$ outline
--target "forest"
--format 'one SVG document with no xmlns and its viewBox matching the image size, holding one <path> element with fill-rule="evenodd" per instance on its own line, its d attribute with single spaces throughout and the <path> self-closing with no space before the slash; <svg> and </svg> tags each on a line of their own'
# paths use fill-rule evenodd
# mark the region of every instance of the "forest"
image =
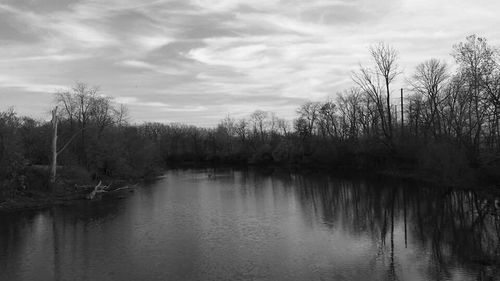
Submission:
<svg viewBox="0 0 500 281">
<path fill-rule="evenodd" d="M 45 121 L 19 115 L 11 108 L 0 112 L 0 199 L 13 198 L 31 191 L 62 191 L 65 186 L 114 179 L 128 180 L 154 177 L 168 167 L 189 167 L 197 165 L 273 165 L 302 168 L 342 170 L 407 175 L 453 185 L 478 181 L 497 184 L 500 178 L 500 59 L 498 49 L 483 38 L 472 35 L 452 46 L 451 54 L 455 62 L 452 66 L 439 59 L 430 59 L 421 63 L 402 81 L 404 75 L 398 65 L 399 53 L 392 46 L 382 43 L 372 46 L 369 50 L 372 60 L 352 73 L 353 87 L 335 95 L 324 101 L 310 101 L 297 108 L 295 120 L 286 120 L 271 112 L 257 110 L 245 118 L 237 119 L 228 116 L 211 129 L 181 124 L 146 123 L 131 124 L 127 108 L 115 102 L 96 87 L 77 82 L 70 91 L 54 93 L 52 121 Z M 404 89 L 396 88 L 395 81 L 403 82 Z M 57 174 L 49 172 L 51 163 L 56 168 Z"/>
</svg>

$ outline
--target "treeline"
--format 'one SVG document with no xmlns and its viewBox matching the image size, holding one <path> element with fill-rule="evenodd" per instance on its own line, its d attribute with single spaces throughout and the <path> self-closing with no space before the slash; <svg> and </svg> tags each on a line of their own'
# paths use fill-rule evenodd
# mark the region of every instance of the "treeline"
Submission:
<svg viewBox="0 0 500 281">
<path fill-rule="evenodd" d="M 64 190 L 65 187 L 90 183 L 97 180 L 105 180 L 118 179 L 122 180 L 143 178 L 155 175 L 164 168 L 164 163 L 153 142 L 140 133 L 139 127 L 127 124 L 127 108 L 114 103 L 111 98 L 101 95 L 97 87 L 91 87 L 83 83 L 77 83 L 70 91 L 55 93 L 54 100 L 53 120 L 49 122 L 19 116 L 11 109 L 0 113 L 0 198 L 7 198 L 31 190 Z M 50 182 L 50 168 L 55 150 L 57 156 L 57 176 L 54 182 Z M 57 138 L 56 147 L 53 151 L 54 131 Z M 57 124 L 57 131 L 54 130 L 54 119 Z"/>
<path fill-rule="evenodd" d="M 269 112 L 256 111 L 246 118 L 236 120 L 228 117 L 221 121 L 215 129 L 202 129 L 183 125 L 145 124 L 139 129 L 159 146 L 167 163 L 179 163 L 185 161 L 207 161 L 225 163 L 274 163 L 395 172 L 406 172 L 434 180 L 455 183 L 468 179 L 480 177 L 491 180 L 498 179 L 500 172 L 500 70 L 498 50 L 487 43 L 486 39 L 471 35 L 464 41 L 453 46 L 452 54 L 456 64 L 451 66 L 438 59 L 430 59 L 419 64 L 405 82 L 406 89 L 393 89 L 394 81 L 402 74 L 398 66 L 398 53 L 393 47 L 383 44 L 376 45 L 369 49 L 372 59 L 372 66 L 361 66 L 359 70 L 352 73 L 353 82 L 357 86 L 336 95 L 333 99 L 322 102 L 307 102 L 297 109 L 298 117 L 292 121 L 287 121 Z"/>
<path fill-rule="evenodd" d="M 394 81 L 403 75 L 398 67 L 398 52 L 387 44 L 378 44 L 369 49 L 373 63 L 352 73 L 355 86 L 324 102 L 308 102 L 298 108 L 296 120 L 285 120 L 270 112 L 258 110 L 246 118 L 235 119 L 228 116 L 214 128 L 202 128 L 180 124 L 147 123 L 140 125 L 128 124 L 127 109 L 99 93 L 99 89 L 78 82 L 71 91 L 56 93 L 54 102 L 57 107 L 57 143 L 58 183 L 63 184 L 71 180 L 88 180 L 106 178 L 139 178 L 154 175 L 167 166 L 202 164 L 284 164 L 288 165 L 386 171 L 409 172 L 441 181 L 456 182 L 468 177 L 480 176 L 490 180 L 497 179 L 500 169 L 500 71 L 498 51 L 484 39 L 473 35 L 453 46 L 452 54 L 457 65 L 449 66 L 437 59 L 431 59 L 419 64 L 405 83 L 405 90 L 395 89 Z M 51 148 L 55 124 L 18 116 L 12 109 L 0 113 L 0 177 L 3 194 L 9 194 L 35 186 L 42 188 L 48 184 L 48 166 L 53 158 Z"/>
</svg>

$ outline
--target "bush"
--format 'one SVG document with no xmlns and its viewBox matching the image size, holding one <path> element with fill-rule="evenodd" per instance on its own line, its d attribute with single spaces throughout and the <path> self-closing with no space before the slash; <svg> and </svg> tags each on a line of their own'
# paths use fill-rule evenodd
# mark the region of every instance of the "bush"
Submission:
<svg viewBox="0 0 500 281">
<path fill-rule="evenodd" d="M 272 156 L 275 162 L 282 163 L 287 163 L 291 161 L 291 159 L 293 151 L 293 146 L 289 143 L 285 141 L 278 143 L 277 145 L 272 152 Z"/>
<path fill-rule="evenodd" d="M 249 162 L 251 164 L 270 164 L 274 162 L 274 159 L 272 155 L 272 149 L 270 145 L 266 144 L 264 144 L 258 148 L 254 154 L 250 157 Z"/>
<path fill-rule="evenodd" d="M 465 152 L 453 145 L 448 143 L 432 143 L 421 149 L 418 155 L 419 166 L 426 176 L 430 177 L 432 179 L 454 184 L 459 183 L 470 178 L 472 172 L 467 160 Z"/>
<path fill-rule="evenodd" d="M 28 166 L 25 171 L 25 176 L 22 181 L 23 181 L 25 185 L 24 187 L 29 190 L 48 190 L 49 186 L 49 171 L 48 167 L 44 166 L 43 167 L 39 166 Z"/>
<path fill-rule="evenodd" d="M 58 168 L 57 173 L 58 171 L 58 179 L 62 182 L 72 182 L 80 184 L 84 184 L 89 183 L 92 181 L 92 177 L 91 173 L 84 168 L 79 166 L 66 166 L 62 168 Z"/>
</svg>

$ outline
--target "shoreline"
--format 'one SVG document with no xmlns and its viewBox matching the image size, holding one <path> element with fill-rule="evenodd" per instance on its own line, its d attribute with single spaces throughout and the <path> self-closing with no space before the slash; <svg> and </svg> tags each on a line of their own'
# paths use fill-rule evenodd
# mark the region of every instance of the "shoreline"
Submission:
<svg viewBox="0 0 500 281">
<path fill-rule="evenodd" d="M 144 182 L 156 179 L 157 177 L 150 179 L 144 179 L 140 181 L 133 181 L 129 182 L 125 181 L 121 182 L 117 188 L 109 191 L 105 194 L 99 194 L 98 199 L 92 200 L 88 199 L 87 196 L 90 192 L 90 188 L 81 190 L 76 190 L 72 192 L 67 192 L 59 194 L 52 194 L 48 192 L 32 192 L 21 195 L 16 198 L 6 200 L 0 203 L 0 213 L 9 213 L 36 210 L 41 210 L 56 206 L 70 206 L 80 202 L 89 202 L 101 200 L 103 197 L 116 199 L 120 199 L 124 198 L 124 193 L 130 193 L 134 191 L 133 187 L 134 187 L 140 182 Z M 122 188 L 131 186 L 130 188 L 122 189 Z M 92 183 L 94 187 L 97 183 Z M 119 192 L 116 190 L 121 189 Z"/>
<path fill-rule="evenodd" d="M 453 183 L 425 177 L 418 171 L 405 171 L 401 169 L 388 169 L 376 171 L 370 171 L 348 167 L 334 167 L 322 165 L 295 165 L 274 163 L 269 165 L 257 165 L 253 164 L 241 165 L 202 163 L 186 163 L 167 167 L 164 171 L 179 169 L 227 168 L 232 169 L 276 169 L 305 174 L 312 173 L 326 174 L 346 176 L 346 178 L 352 178 L 354 177 L 366 179 L 374 178 L 386 180 L 391 179 L 425 184 L 428 187 L 450 190 L 467 190 L 481 193 L 487 197 L 500 197 L 500 188 L 477 180 L 467 180 Z M 92 201 L 86 198 L 88 189 L 60 194 L 52 194 L 45 192 L 30 193 L 0 203 L 0 213 L 9 213 L 25 211 L 41 210 L 56 206 L 70 206 L 79 202 Z M 160 179 L 163 175 L 158 175 L 154 177 L 140 180 L 135 182 L 134 186 L 140 183 Z M 117 195 L 109 193 L 104 196 L 116 199 L 121 199 L 125 196 L 121 192 Z M 123 181 L 121 185 L 126 186 L 131 185 L 131 182 Z M 135 189 L 131 189 L 126 192 L 133 192 Z"/>
<path fill-rule="evenodd" d="M 12 200 L 5 201 L 0 204 L 0 213 L 11 213 L 15 212 L 28 211 L 43 210 L 54 206 L 65 205 L 71 205 L 77 202 L 81 202 L 85 200 L 85 198 L 42 198 L 34 199 L 25 197 L 21 197 L 16 199 Z"/>
</svg>

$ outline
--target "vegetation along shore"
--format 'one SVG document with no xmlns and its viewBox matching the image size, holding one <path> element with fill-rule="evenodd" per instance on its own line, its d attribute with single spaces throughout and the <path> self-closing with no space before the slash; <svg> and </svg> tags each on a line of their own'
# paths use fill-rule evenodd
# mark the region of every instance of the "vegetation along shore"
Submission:
<svg viewBox="0 0 500 281">
<path fill-rule="evenodd" d="M 473 35 L 453 46 L 451 52 L 456 64 L 451 66 L 438 59 L 430 59 L 421 63 L 409 74 L 404 89 L 395 89 L 394 81 L 403 76 L 398 66 L 398 51 L 383 43 L 370 47 L 371 63 L 352 73 L 353 87 L 326 101 L 311 101 L 299 106 L 296 120 L 286 120 L 270 112 L 257 110 L 245 118 L 237 119 L 227 116 L 214 128 L 204 128 L 181 124 L 146 123 L 130 124 L 127 108 L 85 83 L 76 83 L 70 91 L 55 93 L 51 121 L 36 120 L 27 116 L 19 116 L 13 108 L 0 112 L 0 209 L 15 209 L 20 206 L 33 207 L 84 198 L 97 189 L 105 193 L 127 186 L 132 182 L 157 176 L 167 167 L 206 165 L 272 165 L 299 168 L 341 170 L 419 178 L 443 185 L 454 186 L 471 186 L 479 184 L 498 188 L 500 180 L 500 63 L 498 48 L 489 45 L 486 39 Z"/>
</svg>

